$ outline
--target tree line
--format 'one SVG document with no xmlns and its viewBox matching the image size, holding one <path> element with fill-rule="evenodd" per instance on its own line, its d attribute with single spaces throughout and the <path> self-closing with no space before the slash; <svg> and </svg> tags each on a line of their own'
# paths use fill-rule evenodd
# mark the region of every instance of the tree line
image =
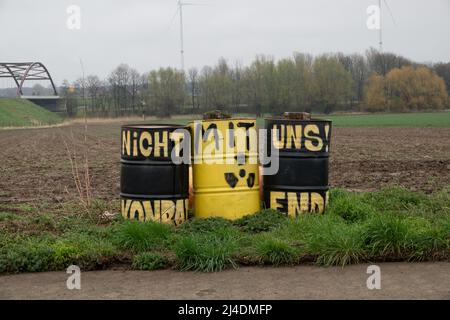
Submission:
<svg viewBox="0 0 450 320">
<path fill-rule="evenodd" d="M 450 72 L 450 63 L 422 64 L 414 62 L 397 54 L 380 52 L 372 48 L 361 54 L 349 54 L 339 53 L 314 56 L 310 54 L 294 53 L 292 57 L 276 60 L 272 56 L 258 55 L 248 66 L 243 66 L 239 63 L 230 63 L 221 57 L 215 66 L 205 66 L 201 69 L 193 68 L 185 72 L 169 67 L 151 71 L 143 74 L 125 64 L 118 65 L 106 79 L 102 80 L 94 74 L 70 83 L 66 79 L 59 89 L 66 109 L 69 115 L 75 115 L 80 107 L 84 107 L 88 115 L 99 116 L 151 115 L 166 116 L 177 114 L 195 114 L 215 109 L 234 113 L 277 114 L 287 111 L 303 111 L 319 113 L 328 113 L 340 110 L 345 111 L 400 111 L 437 110 L 449 108 Z"/>
</svg>

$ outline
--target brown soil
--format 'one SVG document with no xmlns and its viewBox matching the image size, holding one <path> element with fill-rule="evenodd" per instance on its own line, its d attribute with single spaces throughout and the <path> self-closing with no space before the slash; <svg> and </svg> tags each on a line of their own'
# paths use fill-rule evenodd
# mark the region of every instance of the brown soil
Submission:
<svg viewBox="0 0 450 320">
<path fill-rule="evenodd" d="M 335 128 L 333 134 L 330 169 L 330 186 L 338 186 L 353 190 L 375 190 L 387 185 L 394 184 L 402 185 L 410 189 L 428 192 L 450 185 L 450 128 Z M 81 157 L 83 153 L 83 125 L 75 124 L 66 127 L 26 130 L 0 130 L 0 203 L 29 202 L 46 202 L 55 203 L 72 199 L 77 194 L 73 180 L 69 158 L 64 145 L 65 140 L 71 150 L 75 151 L 80 169 L 83 165 Z M 90 125 L 88 131 L 88 153 L 93 196 L 107 200 L 117 199 L 119 192 L 120 168 L 120 123 L 100 123 Z"/>
<path fill-rule="evenodd" d="M 411 190 L 420 190 L 426 192 L 431 192 L 450 185 L 450 129 L 446 128 L 336 128 L 334 132 L 334 140 L 332 145 L 330 173 L 331 185 L 357 190 L 377 190 L 384 186 L 395 184 L 404 186 Z"/>
</svg>

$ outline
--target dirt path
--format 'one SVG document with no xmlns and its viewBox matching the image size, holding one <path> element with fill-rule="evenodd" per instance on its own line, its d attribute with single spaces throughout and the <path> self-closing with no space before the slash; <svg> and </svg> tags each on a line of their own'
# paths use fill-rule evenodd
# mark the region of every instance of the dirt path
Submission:
<svg viewBox="0 0 450 320">
<path fill-rule="evenodd" d="M 249 267 L 209 274 L 168 270 L 147 272 L 139 271 L 107 271 L 81 272 L 81 290 L 67 290 L 66 285 L 67 274 L 63 272 L 54 272 L 0 276 L 0 299 L 176 299 L 450 299 L 450 263 L 441 262 L 437 263 L 381 263 L 381 290 L 368 290 L 366 284 L 368 276 L 366 272 L 368 265 L 356 265 L 343 268 L 324 268 L 313 266 L 303 266 L 280 268 Z"/>
</svg>

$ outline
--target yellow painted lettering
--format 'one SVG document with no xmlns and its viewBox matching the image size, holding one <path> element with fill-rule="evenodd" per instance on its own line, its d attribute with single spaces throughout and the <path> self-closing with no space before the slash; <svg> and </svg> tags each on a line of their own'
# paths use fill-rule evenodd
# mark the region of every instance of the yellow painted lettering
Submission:
<svg viewBox="0 0 450 320">
<path fill-rule="evenodd" d="M 131 149 L 130 132 L 129 130 L 126 130 L 122 131 L 122 154 L 124 155 L 128 155 L 129 157 Z"/>
<path fill-rule="evenodd" d="M 153 221 L 155 220 L 155 216 L 151 205 L 151 201 L 143 201 L 143 205 L 145 213 L 145 221 Z"/>
<path fill-rule="evenodd" d="M 275 210 L 282 209 L 282 207 L 278 202 L 277 200 L 284 200 L 285 198 L 285 192 L 270 191 L 270 208 Z"/>
<path fill-rule="evenodd" d="M 121 199 L 121 211 L 122 215 L 126 220 L 128 217 L 128 215 L 132 201 L 130 200 Z"/>
<path fill-rule="evenodd" d="M 280 129 L 277 128 L 277 125 L 273 125 L 272 130 L 272 141 L 275 148 L 280 149 L 284 148 L 284 141 L 285 143 L 284 134 L 284 125 L 280 125 Z M 275 130 L 277 130 L 279 134 L 279 140 L 277 135 Z"/>
<path fill-rule="evenodd" d="M 287 212 L 289 217 L 295 217 L 300 213 L 301 209 L 297 196 L 297 193 L 293 192 L 289 192 L 287 193 L 288 205 Z"/>
<path fill-rule="evenodd" d="M 151 148 L 152 142 L 152 138 L 150 133 L 146 131 L 145 131 L 141 133 L 141 134 L 139 142 L 139 146 L 141 154 L 145 157 L 149 157 L 151 155 L 152 147 Z M 147 141 L 147 148 L 144 147 L 144 141 Z"/>
<path fill-rule="evenodd" d="M 179 225 L 185 221 L 185 216 L 184 212 L 185 212 L 184 208 L 185 200 L 181 199 L 177 199 L 179 200 L 176 200 L 175 211 L 174 221 L 175 225 Z"/>
<path fill-rule="evenodd" d="M 318 193 L 314 192 L 312 192 L 311 195 L 311 212 L 318 213 L 323 213 L 324 209 L 325 202 L 323 197 Z"/>
<path fill-rule="evenodd" d="M 175 205 L 173 201 L 171 200 L 162 200 L 161 203 L 161 222 L 164 223 L 173 223 L 173 220 L 175 212 Z"/>
<path fill-rule="evenodd" d="M 301 147 L 302 130 L 302 126 L 300 125 L 287 125 L 286 128 L 286 148 L 291 148 L 300 149 Z"/>
<path fill-rule="evenodd" d="M 160 136 L 159 132 L 155 132 L 154 147 L 154 153 L 155 157 L 160 157 L 161 155 L 161 150 L 160 150 L 162 147 L 163 151 L 164 157 L 168 157 L 168 133 L 169 132 L 166 131 L 162 132 L 162 140 L 160 140 Z"/>
<path fill-rule="evenodd" d="M 309 194 L 308 192 L 304 192 L 300 194 L 301 200 L 300 198 L 300 202 L 301 212 L 304 213 L 309 211 Z"/>
<path fill-rule="evenodd" d="M 318 126 L 314 124 L 310 124 L 305 126 L 305 138 L 306 138 L 305 142 L 305 146 L 307 150 L 314 152 L 321 151 L 323 146 L 323 141 L 319 136 L 315 136 L 310 134 L 313 133 L 318 135 L 320 132 Z M 315 141 L 315 143 L 312 142 Z"/>
<path fill-rule="evenodd" d="M 154 208 L 153 212 L 154 216 L 154 221 L 159 222 L 161 222 L 161 201 L 159 200 L 154 200 L 153 203 Z"/>
<path fill-rule="evenodd" d="M 133 156 L 137 156 L 138 155 L 137 142 L 137 132 L 133 132 Z"/>
<path fill-rule="evenodd" d="M 137 220 L 141 221 L 145 221 L 145 216 L 144 209 L 140 201 L 133 201 L 131 205 L 130 212 L 130 219 L 136 219 L 137 216 Z"/>
</svg>

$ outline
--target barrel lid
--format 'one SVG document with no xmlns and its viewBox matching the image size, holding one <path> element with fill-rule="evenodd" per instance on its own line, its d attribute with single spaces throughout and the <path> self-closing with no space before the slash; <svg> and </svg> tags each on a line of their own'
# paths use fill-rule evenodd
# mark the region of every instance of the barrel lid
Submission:
<svg viewBox="0 0 450 320">
<path fill-rule="evenodd" d="M 214 120 L 225 119 L 229 119 L 233 116 L 229 113 L 221 110 L 210 110 L 212 111 L 208 111 L 203 114 L 203 120 Z"/>
</svg>

